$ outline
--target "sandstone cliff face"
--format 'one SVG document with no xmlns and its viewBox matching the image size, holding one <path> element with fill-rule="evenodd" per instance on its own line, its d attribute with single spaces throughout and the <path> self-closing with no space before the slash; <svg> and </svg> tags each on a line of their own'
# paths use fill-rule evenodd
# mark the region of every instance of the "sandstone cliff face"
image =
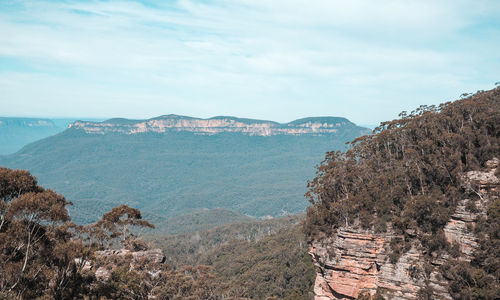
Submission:
<svg viewBox="0 0 500 300">
<path fill-rule="evenodd" d="M 216 117 L 208 119 L 202 119 L 178 116 L 174 115 L 168 115 L 148 120 L 122 120 L 114 119 L 102 122 L 88 122 L 78 121 L 70 125 L 70 128 L 82 130 L 89 134 L 95 134 L 118 133 L 127 135 L 141 133 L 189 132 L 210 135 L 225 132 L 238 133 L 261 136 L 284 135 L 321 134 L 335 134 L 342 128 L 357 128 L 363 130 L 365 134 L 371 131 L 358 127 L 354 124 L 343 118 L 328 117 L 322 118 L 310 118 L 298 120 L 284 124 L 268 121 L 241 119 L 230 117 Z"/>
<path fill-rule="evenodd" d="M 314 290 L 316 300 L 343 299 L 355 299 L 363 292 L 374 294 L 379 289 L 383 289 L 388 299 L 416 299 L 418 291 L 425 286 L 424 278 L 412 277 L 412 269 L 418 267 L 422 255 L 417 249 L 413 248 L 399 258 L 398 263 L 389 263 L 389 243 L 393 237 L 393 233 L 375 234 L 367 231 L 344 228 L 338 230 L 334 236 L 312 244 L 310 252 L 319 270 L 316 280 Z M 430 277 L 431 285 L 440 299 L 451 299 L 437 273 L 432 273 Z"/>
<path fill-rule="evenodd" d="M 413 271 L 422 267 L 423 254 L 417 247 L 413 247 L 398 259 L 397 263 L 391 263 L 389 258 L 391 241 L 394 237 L 394 233 L 390 231 L 383 233 L 375 233 L 370 231 L 352 228 L 339 228 L 331 237 L 314 241 L 310 246 L 310 253 L 318 269 L 314 290 L 316 300 L 343 299 L 356 299 L 362 292 L 367 292 L 372 295 L 376 293 L 377 289 L 382 291 L 385 299 L 417 299 L 419 290 L 429 285 L 434 291 L 434 295 L 439 299 L 452 299 L 447 291 L 447 282 L 434 270 L 427 279 Z M 487 205 L 489 192 L 498 189 L 500 180 L 494 175 L 500 160 L 494 159 L 487 163 L 488 171 L 484 172 L 474 171 L 464 175 L 464 184 L 478 187 L 477 192 L 480 196 L 480 201 L 476 202 L 477 212 L 471 213 L 466 208 L 468 200 L 462 200 L 444 229 L 445 235 L 448 242 L 457 244 L 461 252 L 460 259 L 470 260 L 474 250 L 478 247 L 477 240 L 470 228 L 474 227 L 476 217 L 480 214 L 485 214 Z M 437 266 L 443 263 L 443 257 L 435 257 L 431 264 Z"/>
</svg>

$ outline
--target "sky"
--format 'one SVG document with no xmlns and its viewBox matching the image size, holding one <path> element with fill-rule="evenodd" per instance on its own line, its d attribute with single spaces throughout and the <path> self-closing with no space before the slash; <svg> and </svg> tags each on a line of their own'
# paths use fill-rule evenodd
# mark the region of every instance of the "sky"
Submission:
<svg viewBox="0 0 500 300">
<path fill-rule="evenodd" d="M 166 114 L 177 114 L 204 118 L 219 115 L 223 115 L 288 122 L 298 118 L 314 116 L 343 116 L 359 124 L 374 124 L 396 118 L 400 111 L 410 111 L 422 104 L 436 104 L 457 99 L 464 93 L 492 89 L 500 79 L 500 1 L 379 0 L 375 1 L 300 0 L 142 1 L 23 1 L 0 0 L 0 116 L 116 118 L 117 117 L 144 119 Z"/>
</svg>

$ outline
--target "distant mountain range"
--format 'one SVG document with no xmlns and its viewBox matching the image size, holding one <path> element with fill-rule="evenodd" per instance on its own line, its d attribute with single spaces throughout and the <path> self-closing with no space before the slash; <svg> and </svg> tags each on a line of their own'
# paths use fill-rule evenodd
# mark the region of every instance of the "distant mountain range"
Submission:
<svg viewBox="0 0 500 300">
<path fill-rule="evenodd" d="M 0 155 L 11 154 L 19 150 L 24 146 L 28 144 L 63 131 L 67 128 L 69 124 L 75 121 L 77 119 L 67 119 L 57 118 L 53 119 L 41 118 L 30 118 L 8 117 L 0 117 Z"/>
<path fill-rule="evenodd" d="M 276 216 L 302 212 L 308 204 L 303 195 L 306 190 L 306 181 L 314 177 L 314 166 L 320 163 L 327 151 L 346 148 L 345 142 L 371 131 L 342 118 L 330 117 L 300 119 L 286 124 L 267 121 L 222 117 L 202 119 L 173 115 L 168 115 L 146 120 L 111 119 L 103 122 L 75 121 L 64 131 L 28 145 L 14 154 L 0 157 L 0 166 L 28 169 L 36 176 L 41 184 L 65 195 L 75 205 L 70 209 L 73 220 L 82 223 L 93 221 L 104 212 L 117 205 L 124 203 L 137 207 L 151 219 L 160 220 L 207 209 L 220 208 L 255 217 Z"/>
<path fill-rule="evenodd" d="M 78 121 L 70 125 L 71 128 L 82 130 L 90 134 L 104 134 L 113 133 L 126 134 L 149 133 L 184 132 L 190 132 L 209 135 L 226 132 L 263 136 L 284 135 L 323 134 L 336 134 L 340 129 L 344 130 L 348 128 L 356 127 L 357 126 L 345 118 L 333 117 L 319 117 L 299 119 L 288 123 L 282 124 L 276 122 L 221 116 L 205 119 L 174 115 L 167 115 L 145 120 L 111 119 L 100 123 L 92 122 Z"/>
<path fill-rule="evenodd" d="M 64 130 L 65 129 L 60 128 L 51 120 L 47 119 L 25 118 L 14 118 L 0 117 L 0 155 L 13 153 L 20 149 L 27 144 L 48 136 L 55 134 Z"/>
</svg>

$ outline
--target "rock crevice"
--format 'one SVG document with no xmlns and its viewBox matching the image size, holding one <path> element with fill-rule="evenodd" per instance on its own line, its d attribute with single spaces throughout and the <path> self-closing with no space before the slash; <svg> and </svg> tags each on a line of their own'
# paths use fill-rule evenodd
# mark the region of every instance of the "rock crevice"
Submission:
<svg viewBox="0 0 500 300">
<path fill-rule="evenodd" d="M 332 236 L 312 241 L 309 251 L 318 270 L 314 288 L 315 300 L 346 299 L 356 299 L 362 293 L 367 292 L 373 295 L 379 290 L 383 291 L 384 296 L 388 299 L 418 299 L 418 293 L 422 288 L 431 287 L 437 299 L 451 299 L 446 280 L 435 270 L 425 277 L 413 271 L 423 268 L 424 255 L 417 242 L 394 263 L 388 258 L 391 252 L 390 245 L 392 239 L 396 237 L 391 229 L 383 233 L 378 233 L 368 230 L 350 227 L 337 228 Z M 471 229 L 475 226 L 477 217 L 486 213 L 489 192 L 498 190 L 499 179 L 495 174 L 500 160 L 495 159 L 486 162 L 487 172 L 475 171 L 466 173 L 464 177 L 464 184 L 472 188 L 476 187 L 480 197 L 474 203 L 476 207 L 475 212 L 471 212 L 467 205 L 470 200 L 466 199 L 459 201 L 456 210 L 444 228 L 445 239 L 452 244 L 457 244 L 460 251 L 459 259 L 470 261 L 474 251 L 478 246 L 477 239 Z M 446 257 L 435 257 L 431 263 L 436 266 L 442 265 Z"/>
</svg>

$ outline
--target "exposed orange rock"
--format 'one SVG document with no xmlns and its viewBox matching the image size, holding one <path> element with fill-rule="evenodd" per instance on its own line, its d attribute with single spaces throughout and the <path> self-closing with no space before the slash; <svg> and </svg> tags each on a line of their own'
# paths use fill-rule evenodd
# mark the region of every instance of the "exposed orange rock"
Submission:
<svg viewBox="0 0 500 300">
<path fill-rule="evenodd" d="M 374 295 L 378 288 L 382 288 L 387 299 L 417 299 L 419 290 L 425 286 L 424 280 L 418 276 L 412 276 L 412 269 L 421 266 L 423 255 L 414 245 L 407 253 L 402 255 L 396 263 L 391 263 L 389 259 L 390 243 L 395 236 L 391 229 L 384 233 L 375 233 L 371 231 L 347 227 L 337 229 L 332 236 L 311 242 L 309 251 L 318 269 L 314 290 L 316 300 L 345 299 L 356 299 L 363 291 Z M 461 252 L 461 259 L 470 260 L 474 250 L 478 247 L 477 240 L 470 228 L 474 227 L 476 217 L 480 214 L 485 214 L 488 200 L 488 193 L 498 188 L 499 180 L 494 174 L 500 162 L 496 158 L 487 162 L 486 167 L 490 170 L 468 172 L 464 177 L 464 185 L 471 187 L 477 186 L 480 199 L 476 204 L 478 212 L 472 213 L 466 210 L 467 199 L 460 201 L 455 212 L 444 229 L 446 239 L 451 243 L 457 243 Z M 430 285 L 433 289 L 437 299 L 451 299 L 447 289 L 447 283 L 435 270 L 430 276 Z M 438 265 L 442 264 L 443 258 L 436 257 L 431 264 Z"/>
<path fill-rule="evenodd" d="M 412 265 L 419 262 L 421 254 L 412 249 L 401 257 L 396 264 L 391 264 L 388 259 L 389 244 L 394 235 L 390 232 L 377 234 L 365 230 L 348 228 L 340 228 L 333 237 L 313 242 L 309 251 L 319 270 L 316 281 L 315 288 L 316 300 L 337 299 L 356 299 L 360 293 L 367 291 L 374 294 L 378 288 L 384 288 L 391 291 L 393 299 L 415 299 L 418 291 L 424 284 L 423 280 L 411 278 L 409 271 Z M 443 287 L 437 288 L 443 292 L 447 290 Z M 450 298 L 443 294 L 441 298 Z"/>
</svg>

